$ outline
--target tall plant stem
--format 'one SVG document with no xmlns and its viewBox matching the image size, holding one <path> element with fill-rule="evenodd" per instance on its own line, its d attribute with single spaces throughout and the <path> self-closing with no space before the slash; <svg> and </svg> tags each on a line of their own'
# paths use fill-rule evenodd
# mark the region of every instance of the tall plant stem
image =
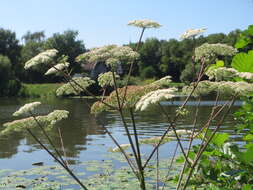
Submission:
<svg viewBox="0 0 253 190">
<path fill-rule="evenodd" d="M 216 127 L 210 136 L 207 140 L 205 144 L 204 143 L 203 147 L 200 147 L 199 152 L 192 165 L 192 167 L 191 167 L 185 183 L 182 189 L 183 190 L 185 190 L 188 184 L 194 170 L 196 165 L 197 165 L 197 164 L 203 153 L 206 149 L 209 144 L 218 130 L 228 114 L 229 114 L 231 107 L 234 103 L 235 99 L 235 95 L 232 99 L 230 104 L 226 112 L 223 116 L 219 121 Z"/>
<path fill-rule="evenodd" d="M 177 141 L 179 144 L 179 146 L 185 158 L 185 159 L 190 166 L 191 164 L 186 154 L 180 139 L 178 135 L 174 125 L 172 124 L 170 125 L 176 137 Z M 168 122 L 170 122 L 170 119 L 168 115 L 164 109 L 159 102 L 158 104 L 160 107 L 162 112 L 167 118 Z"/>
<path fill-rule="evenodd" d="M 133 110 L 134 109 L 130 108 L 130 113 L 132 121 L 134 133 L 135 141 L 137 152 L 138 161 L 138 165 L 140 176 L 140 181 L 141 187 L 142 189 L 146 189 L 145 185 L 145 181 L 144 170 L 142 166 L 142 161 L 140 149 L 139 143 L 137 130 L 136 127 L 134 115 Z"/>
<path fill-rule="evenodd" d="M 55 161 L 57 161 L 69 174 L 84 190 L 88 190 L 85 186 L 67 166 L 66 168 L 66 165 L 59 160 L 47 147 L 36 137 L 31 130 L 27 128 L 26 130 L 27 130 L 29 134 L 33 137 L 36 142 L 40 144 L 40 145 L 49 155 L 55 159 Z"/>
<path fill-rule="evenodd" d="M 31 112 L 30 113 L 41 130 L 51 146 L 56 153 L 59 158 L 61 161 L 65 166 L 65 167 L 69 167 L 68 166 L 65 161 L 62 157 L 62 156 L 59 151 L 58 151 L 56 147 L 52 141 L 51 139 L 46 132 L 44 128 L 41 124 L 37 119 L 35 115 Z"/>
<path fill-rule="evenodd" d="M 144 167 L 145 168 L 150 160 L 153 156 L 156 150 L 160 145 L 171 128 L 171 126 L 175 124 L 179 116 L 179 114 L 176 114 L 175 118 L 174 119 L 167 128 L 166 130 L 161 137 L 160 141 L 158 142 L 157 146 L 155 146 L 148 158 L 144 164 L 143 168 Z M 186 105 L 193 93 L 197 87 L 200 81 L 204 74 L 204 70 L 205 66 L 204 65 L 204 60 L 201 65 L 201 68 L 199 73 L 197 82 L 195 83 L 194 84 L 193 88 L 189 94 L 180 108 L 183 109 Z"/>
<path fill-rule="evenodd" d="M 130 78 L 133 68 L 134 62 L 131 62 L 130 68 L 128 73 L 126 82 L 125 87 L 125 89 L 122 101 L 121 107 L 125 106 L 124 105 L 125 100 L 127 92 L 127 90 Z M 141 44 L 141 42 L 144 32 L 146 28 L 144 28 L 146 27 L 142 28 L 141 34 L 137 45 L 135 49 L 135 51 L 138 51 Z"/>
<path fill-rule="evenodd" d="M 132 171 L 136 176 L 137 178 L 138 176 L 137 172 L 136 174 L 136 170 L 137 168 L 136 167 L 129 158 L 124 150 L 113 136 L 103 124 L 102 126 L 105 130 L 108 135 L 109 135 L 112 140 L 120 150 L 122 154 L 123 154 L 129 165 L 132 170 Z"/>
<path fill-rule="evenodd" d="M 177 142 L 173 155 L 168 168 L 168 172 L 165 178 L 163 185 L 162 190 L 164 190 L 166 183 L 165 185 L 165 180 L 166 182 L 168 177 L 169 177 L 172 167 L 178 148 L 178 144 L 180 143 Z"/>
<path fill-rule="evenodd" d="M 159 190 L 159 148 L 157 148 L 156 153 L 156 190 Z"/>
<path fill-rule="evenodd" d="M 192 133 L 191 134 L 189 144 L 188 143 L 188 148 L 186 156 L 188 157 L 191 149 L 192 143 L 194 139 L 195 130 L 197 122 L 197 118 L 199 110 L 200 102 L 201 98 L 200 97 L 198 103 L 197 108 L 195 114 L 193 125 Z M 178 182 L 176 189 L 178 190 L 181 184 L 184 174 L 187 163 L 185 159 L 183 167 L 180 174 Z"/>
</svg>

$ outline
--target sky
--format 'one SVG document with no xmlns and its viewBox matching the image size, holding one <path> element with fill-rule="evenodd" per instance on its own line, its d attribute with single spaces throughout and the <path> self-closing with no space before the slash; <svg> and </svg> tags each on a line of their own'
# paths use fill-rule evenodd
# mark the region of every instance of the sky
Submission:
<svg viewBox="0 0 253 190">
<path fill-rule="evenodd" d="M 49 37 L 54 33 L 61 33 L 66 30 L 70 29 L 79 31 L 78 39 L 83 40 L 87 48 L 103 46 L 103 45 L 114 44 L 122 45 L 131 42 L 136 42 L 140 33 L 140 29 L 126 25 L 130 20 L 148 19 L 161 23 L 162 27 L 158 29 L 150 29 L 145 32 L 144 39 L 152 37 L 167 40 L 173 38 L 179 39 L 180 35 L 190 28 L 208 28 L 204 35 L 222 32 L 226 34 L 233 30 L 238 29 L 245 30 L 249 24 L 253 24 L 253 0 L 0 0 L 0 28 L 9 29 L 16 32 L 17 38 L 20 39 L 28 30 L 34 32 L 44 30 L 47 37 Z"/>
</svg>

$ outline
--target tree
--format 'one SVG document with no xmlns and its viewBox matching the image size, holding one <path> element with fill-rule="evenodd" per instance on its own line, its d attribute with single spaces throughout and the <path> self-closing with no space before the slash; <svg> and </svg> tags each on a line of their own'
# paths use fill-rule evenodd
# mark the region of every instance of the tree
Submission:
<svg viewBox="0 0 253 190">
<path fill-rule="evenodd" d="M 150 38 L 145 41 L 145 42 L 141 47 L 139 51 L 140 55 L 140 61 L 138 64 L 139 68 L 139 72 L 142 77 L 146 78 L 157 77 L 161 76 L 159 72 L 159 66 L 161 57 L 160 44 L 159 40 L 155 38 Z M 148 67 L 148 69 L 145 68 Z M 151 71 L 152 69 L 152 73 Z"/>
<path fill-rule="evenodd" d="M 0 54 L 0 96 L 5 96 L 16 95 L 18 92 L 21 86 L 20 87 L 20 82 L 14 79 L 14 77 L 11 63 L 10 59 L 6 56 L 4 56 Z"/>
<path fill-rule="evenodd" d="M 0 54 L 9 58 L 11 65 L 12 68 L 16 75 L 19 75 L 19 69 L 18 69 L 20 66 L 20 57 L 21 45 L 20 47 L 19 42 L 16 38 L 16 33 L 9 30 L 6 30 L 2 28 L 0 28 Z"/>
<path fill-rule="evenodd" d="M 79 31 L 70 30 L 66 30 L 68 31 L 64 31 L 63 34 L 57 33 L 53 34 L 53 36 L 47 39 L 44 45 L 44 49 L 50 49 L 54 48 L 58 50 L 59 52 L 59 56 L 65 55 L 69 57 L 70 68 L 72 68 L 76 71 L 74 72 L 80 72 L 80 66 L 76 64 L 75 63 L 75 58 L 82 53 L 86 52 L 84 44 L 82 40 L 77 40 L 78 32 Z"/>
</svg>

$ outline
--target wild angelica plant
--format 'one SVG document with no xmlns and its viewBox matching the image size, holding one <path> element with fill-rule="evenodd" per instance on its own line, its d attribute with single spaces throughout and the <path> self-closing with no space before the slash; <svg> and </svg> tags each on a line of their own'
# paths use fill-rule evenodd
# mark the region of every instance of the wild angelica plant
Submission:
<svg viewBox="0 0 253 190">
<path fill-rule="evenodd" d="M 195 58 L 201 65 L 196 77 L 196 81 L 183 90 L 187 95 L 185 101 L 178 109 L 175 115 L 169 115 L 159 102 L 162 100 L 172 99 L 178 95 L 177 89 L 170 87 L 171 77 L 168 76 L 151 84 L 143 86 L 128 86 L 129 79 L 135 62 L 139 57 L 138 51 L 145 30 L 151 28 L 157 28 L 161 26 L 160 24 L 149 20 L 137 20 L 129 22 L 130 25 L 142 28 L 140 37 L 135 50 L 127 46 L 122 46 L 110 45 L 99 48 L 95 48 L 77 57 L 76 61 L 86 63 L 103 62 L 111 68 L 111 72 L 100 76 L 99 83 L 101 87 L 113 86 L 114 90 L 109 96 L 94 103 L 90 112 L 98 114 L 104 111 L 115 111 L 119 113 L 126 134 L 128 139 L 128 144 L 119 144 L 117 139 L 109 131 L 104 125 L 105 130 L 117 147 L 111 150 L 114 152 L 122 152 L 133 173 L 139 181 L 141 190 L 147 190 L 147 181 L 145 173 L 148 166 L 154 155 L 156 155 L 156 169 L 157 173 L 156 182 L 156 190 L 160 189 L 161 178 L 159 175 L 159 147 L 163 144 L 172 140 L 177 140 L 177 145 L 175 148 L 174 155 L 169 168 L 173 165 L 178 147 L 183 155 L 184 162 L 177 181 L 177 189 L 184 190 L 189 185 L 189 181 L 203 153 L 217 133 L 229 112 L 231 107 L 238 95 L 243 96 L 249 93 L 253 92 L 253 85 L 247 82 L 215 81 L 201 81 L 207 70 L 209 64 L 218 56 L 232 56 L 238 51 L 232 47 L 222 44 L 205 44 L 195 49 Z M 17 130 L 26 129 L 32 136 L 76 181 L 84 190 L 88 189 L 74 174 L 55 147 L 50 138 L 43 127 L 52 125 L 60 119 L 65 118 L 69 112 L 63 111 L 52 113 L 46 116 L 37 116 L 33 115 L 32 110 L 39 103 L 33 103 L 22 109 L 27 110 L 32 116 L 23 120 L 5 124 L 6 130 Z M 68 64 L 59 63 L 59 64 L 53 62 L 53 58 L 57 55 L 57 50 L 47 50 L 32 59 L 26 63 L 25 68 L 28 69 L 44 63 L 51 64 L 52 68 L 46 74 L 53 74 L 60 73 L 68 83 L 65 84 L 56 91 L 57 95 L 67 95 L 72 94 L 79 95 L 82 91 L 96 98 L 96 97 L 86 89 L 95 82 L 87 78 L 72 78 L 66 70 Z M 168 125 L 161 136 L 147 139 L 139 139 L 135 117 L 136 111 L 143 111 L 149 108 L 149 104 L 156 104 L 160 107 L 159 111 L 167 119 Z M 187 116 L 186 104 L 192 96 L 199 97 L 199 102 L 201 101 L 201 95 L 216 92 L 216 102 L 209 115 L 205 124 L 198 129 L 197 128 L 199 105 L 197 107 L 193 124 L 193 128 L 188 130 L 177 130 L 178 118 Z M 128 64 L 130 67 L 125 86 L 122 88 L 118 88 L 116 70 L 118 64 Z M 56 152 L 56 155 L 49 151 L 47 148 L 30 129 L 36 125 L 40 128 L 50 144 Z M 220 79 L 220 76 L 232 70 L 223 68 L 209 74 L 211 79 Z M 144 158 L 141 149 L 141 144 L 152 144 L 154 149 Z M 193 141 L 197 138 L 201 138 L 201 145 L 192 158 L 191 152 Z M 205 29 L 189 30 L 182 37 L 193 37 L 205 31 Z M 218 105 L 218 101 L 221 95 L 228 95 L 232 95 L 228 101 L 223 105 Z M 235 72 L 237 77 L 250 78 L 248 74 Z M 184 148 L 182 140 L 189 139 L 188 147 Z M 130 125 L 126 120 L 126 112 L 130 115 L 131 121 Z M 133 160 L 126 152 L 125 149 L 130 149 L 133 156 Z M 220 119 L 214 124 L 214 129 L 209 128 L 213 121 L 218 118 Z M 167 182 L 163 182 L 163 190 Z M 217 73 L 222 71 L 218 78 Z M 134 131 L 132 135 L 130 129 Z"/>
</svg>

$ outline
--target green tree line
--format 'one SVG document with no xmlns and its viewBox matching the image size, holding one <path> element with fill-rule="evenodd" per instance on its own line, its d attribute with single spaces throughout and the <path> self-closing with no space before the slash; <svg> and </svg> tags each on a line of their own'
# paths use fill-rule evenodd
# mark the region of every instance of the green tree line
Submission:
<svg viewBox="0 0 253 190">
<path fill-rule="evenodd" d="M 75 61 L 75 59 L 78 55 L 87 51 L 83 41 L 78 39 L 78 31 L 71 30 L 67 30 L 62 33 L 56 33 L 47 39 L 44 31 L 32 32 L 28 31 L 20 40 L 16 38 L 16 33 L 12 31 L 0 28 L 0 96 L 16 95 L 21 87 L 21 83 L 50 83 L 62 81 L 62 78 L 58 76 L 54 76 L 44 77 L 44 74 L 48 67 L 41 67 L 37 69 L 26 71 L 23 67 L 25 62 L 44 50 L 54 48 L 58 50 L 59 52 L 58 56 L 66 55 L 70 64 L 70 70 L 74 73 L 82 72 L 82 68 Z M 174 39 L 164 40 L 159 40 L 155 38 L 150 38 L 143 42 L 139 49 L 140 57 L 139 61 L 135 64 L 134 72 L 133 76 L 139 76 L 144 79 L 147 78 L 159 78 L 168 75 L 172 76 L 173 81 L 178 82 L 183 82 L 192 81 L 196 70 L 198 69 L 198 65 L 193 63 L 192 59 L 194 48 L 206 42 L 209 43 L 225 43 L 229 45 L 234 45 L 238 36 L 242 32 L 239 30 L 235 30 L 226 35 L 222 33 L 212 34 L 205 37 L 203 36 L 193 39 L 178 40 Z M 134 48 L 136 44 L 132 43 L 127 44 L 128 45 Z"/>
</svg>

